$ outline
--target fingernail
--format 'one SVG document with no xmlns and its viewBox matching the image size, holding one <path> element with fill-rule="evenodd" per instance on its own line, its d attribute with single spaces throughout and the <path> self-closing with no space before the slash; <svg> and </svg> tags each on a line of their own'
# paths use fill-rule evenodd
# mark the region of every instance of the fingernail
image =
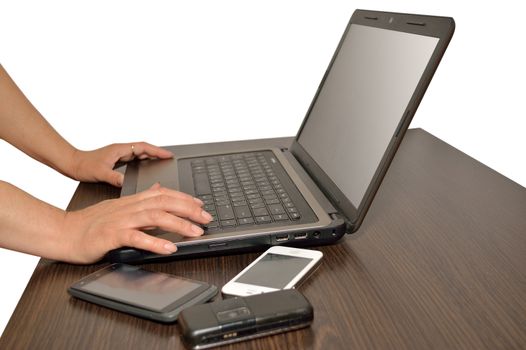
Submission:
<svg viewBox="0 0 526 350">
<path fill-rule="evenodd" d="M 195 202 L 196 202 L 200 205 L 202 205 L 200 206 L 204 205 L 204 202 L 198 198 L 194 198 L 196 197 L 193 198 Z"/>
<path fill-rule="evenodd" d="M 163 245 L 164 249 L 170 253 L 175 253 L 173 252 L 177 251 L 177 246 L 175 244 L 171 243 L 167 243 Z"/>
<path fill-rule="evenodd" d="M 211 213 L 210 215 L 208 212 L 207 212 L 203 210 L 201 213 L 202 217 L 209 221 L 213 220 L 212 219 Z"/>
<path fill-rule="evenodd" d="M 199 235 L 202 235 L 204 233 L 203 229 L 195 225 L 191 225 L 193 226 L 191 228 L 193 232 Z"/>
</svg>

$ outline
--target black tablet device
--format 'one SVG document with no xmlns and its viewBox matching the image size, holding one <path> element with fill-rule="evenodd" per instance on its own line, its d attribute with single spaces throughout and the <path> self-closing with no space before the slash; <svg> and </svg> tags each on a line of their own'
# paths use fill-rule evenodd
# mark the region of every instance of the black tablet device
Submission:
<svg viewBox="0 0 526 350">
<path fill-rule="evenodd" d="M 70 286 L 68 292 L 75 297 L 129 314 L 162 322 L 175 322 L 180 311 L 189 306 L 206 302 L 216 295 L 218 291 L 218 287 L 202 282 L 183 278 L 168 274 L 148 271 L 138 267 L 122 264 L 113 264 L 86 277 Z"/>
</svg>

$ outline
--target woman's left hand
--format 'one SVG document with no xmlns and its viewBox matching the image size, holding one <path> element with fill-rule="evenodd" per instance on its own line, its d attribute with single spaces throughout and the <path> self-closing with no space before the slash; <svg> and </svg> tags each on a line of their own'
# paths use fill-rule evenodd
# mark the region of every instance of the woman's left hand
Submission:
<svg viewBox="0 0 526 350">
<path fill-rule="evenodd" d="M 72 162 L 71 175 L 75 180 L 86 182 L 106 182 L 117 187 L 121 187 L 124 179 L 124 175 L 112 169 L 118 161 L 129 161 L 135 158 L 143 159 L 150 158 L 168 159 L 174 156 L 171 152 L 156 146 L 144 142 L 113 144 L 91 151 L 86 151 L 76 150 L 73 156 Z"/>
</svg>

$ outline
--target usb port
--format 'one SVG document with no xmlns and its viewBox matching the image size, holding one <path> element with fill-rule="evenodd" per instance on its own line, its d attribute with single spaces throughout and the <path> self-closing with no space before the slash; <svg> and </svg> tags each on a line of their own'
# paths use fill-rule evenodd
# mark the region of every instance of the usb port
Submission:
<svg viewBox="0 0 526 350">
<path fill-rule="evenodd" d="M 278 234 L 280 235 L 276 235 L 276 242 L 283 242 L 288 240 L 289 238 L 288 234 Z"/>
<path fill-rule="evenodd" d="M 294 239 L 306 239 L 307 237 L 307 233 L 295 233 L 294 235 Z"/>
</svg>

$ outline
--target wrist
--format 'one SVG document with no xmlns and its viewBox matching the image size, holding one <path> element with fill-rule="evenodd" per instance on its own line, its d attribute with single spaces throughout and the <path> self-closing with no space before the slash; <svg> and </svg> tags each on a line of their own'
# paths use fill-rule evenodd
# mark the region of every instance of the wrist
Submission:
<svg viewBox="0 0 526 350">
<path fill-rule="evenodd" d="M 59 241 L 57 245 L 57 252 L 59 256 L 59 260 L 66 262 L 75 262 L 75 257 L 73 252 L 77 252 L 79 244 L 78 236 L 75 229 L 75 223 L 80 219 L 76 217 L 78 212 L 71 211 L 73 212 L 64 211 L 62 217 L 60 232 L 60 236 Z"/>
<path fill-rule="evenodd" d="M 83 156 L 84 151 L 72 147 L 72 149 L 68 152 L 69 154 L 65 156 L 66 161 L 64 165 L 63 174 L 75 180 L 80 181 L 80 176 L 79 178 L 81 160 Z"/>
</svg>

